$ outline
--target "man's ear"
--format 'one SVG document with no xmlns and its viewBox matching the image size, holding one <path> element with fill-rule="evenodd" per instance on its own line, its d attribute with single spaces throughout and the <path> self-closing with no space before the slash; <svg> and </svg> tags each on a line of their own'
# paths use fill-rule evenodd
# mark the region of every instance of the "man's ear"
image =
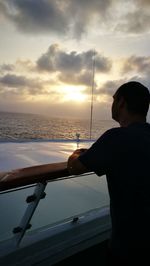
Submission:
<svg viewBox="0 0 150 266">
<path fill-rule="evenodd" d="M 124 98 L 122 97 L 121 97 L 118 102 L 118 107 L 120 108 L 124 108 L 126 106 L 126 102 Z"/>
</svg>

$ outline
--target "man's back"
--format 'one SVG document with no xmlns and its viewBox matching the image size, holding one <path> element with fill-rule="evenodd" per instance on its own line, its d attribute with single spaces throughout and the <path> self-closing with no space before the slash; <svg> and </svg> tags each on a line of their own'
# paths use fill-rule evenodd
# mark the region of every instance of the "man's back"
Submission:
<svg viewBox="0 0 150 266">
<path fill-rule="evenodd" d="M 108 184 L 110 191 L 110 195 L 112 207 L 111 210 L 114 234 L 112 246 L 118 248 L 122 247 L 124 251 L 128 248 L 143 248 L 147 247 L 150 237 L 150 173 L 149 169 L 150 151 L 150 126 L 147 124 L 134 124 L 126 128 L 121 128 L 120 135 L 118 138 L 118 144 L 121 147 L 116 148 L 113 161 L 117 160 L 112 167 L 107 176 Z"/>
<path fill-rule="evenodd" d="M 112 220 L 112 247 L 118 254 L 118 248 L 120 253 L 126 253 L 128 249 L 139 248 L 146 248 L 150 238 L 150 173 L 149 169 L 150 153 L 150 125 L 146 123 L 134 123 L 127 127 L 117 128 L 109 130 L 84 154 L 79 157 L 82 163 L 91 170 L 96 172 L 99 175 L 106 174 L 110 196 L 110 205 Z"/>
</svg>

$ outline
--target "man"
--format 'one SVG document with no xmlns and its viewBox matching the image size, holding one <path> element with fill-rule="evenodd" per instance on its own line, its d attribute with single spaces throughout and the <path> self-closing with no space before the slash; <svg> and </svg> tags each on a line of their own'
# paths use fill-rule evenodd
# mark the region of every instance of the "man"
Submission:
<svg viewBox="0 0 150 266">
<path fill-rule="evenodd" d="M 68 159 L 68 169 L 71 174 L 79 174 L 90 171 L 94 171 L 99 176 L 106 174 L 107 181 L 110 200 L 110 212 L 112 223 L 112 232 L 110 246 L 111 261 L 116 263 L 116 265 L 129 265 L 132 257 L 132 265 L 142 257 L 143 262 L 146 257 L 150 258 L 150 254 L 147 253 L 150 251 L 150 164 L 150 125 L 146 122 L 146 118 L 150 101 L 150 94 L 148 89 L 140 83 L 135 81 L 131 81 L 120 86 L 113 97 L 112 112 L 112 118 L 120 124 L 120 127 L 111 129 L 107 131 L 87 150 L 81 149 L 74 152 Z"/>
</svg>

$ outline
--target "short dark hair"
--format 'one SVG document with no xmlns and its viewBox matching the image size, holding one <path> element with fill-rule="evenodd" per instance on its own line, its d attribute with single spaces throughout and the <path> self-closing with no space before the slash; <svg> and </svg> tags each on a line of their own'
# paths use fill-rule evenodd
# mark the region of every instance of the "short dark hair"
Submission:
<svg viewBox="0 0 150 266">
<path fill-rule="evenodd" d="M 119 87 L 115 94 L 115 95 L 118 100 L 122 97 L 123 97 L 126 102 L 128 111 L 135 114 L 139 114 L 145 116 L 146 116 L 149 108 L 150 98 L 150 93 L 147 87 L 146 87 L 142 84 L 139 82 L 134 81 L 130 81 L 130 82 L 125 83 Z"/>
</svg>

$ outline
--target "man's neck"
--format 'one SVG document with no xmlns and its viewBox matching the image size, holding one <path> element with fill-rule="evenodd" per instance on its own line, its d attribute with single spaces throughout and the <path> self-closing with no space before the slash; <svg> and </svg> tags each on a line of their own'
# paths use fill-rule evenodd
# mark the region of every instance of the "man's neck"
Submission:
<svg viewBox="0 0 150 266">
<path fill-rule="evenodd" d="M 136 123 L 145 123 L 146 122 L 146 118 L 142 116 L 135 116 L 137 115 L 133 116 L 129 117 L 131 118 L 127 117 L 129 118 L 124 118 L 120 119 L 119 123 L 121 127 L 127 127 L 131 124 Z"/>
</svg>

